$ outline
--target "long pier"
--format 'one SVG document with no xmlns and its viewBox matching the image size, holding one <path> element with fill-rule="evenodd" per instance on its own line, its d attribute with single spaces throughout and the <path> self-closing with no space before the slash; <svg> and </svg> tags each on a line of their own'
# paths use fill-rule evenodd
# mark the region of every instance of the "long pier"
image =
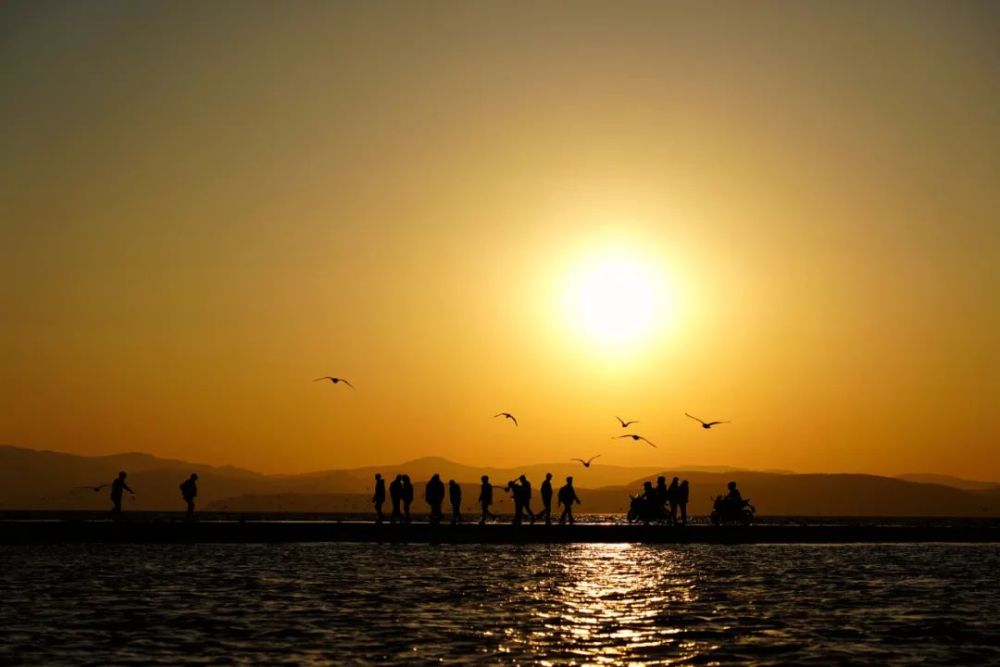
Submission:
<svg viewBox="0 0 1000 667">
<path fill-rule="evenodd" d="M 0 522 L 0 544 L 139 543 L 181 544 L 240 543 L 342 542 L 346 543 L 503 544 L 630 543 L 670 544 L 822 544 L 845 543 L 1000 543 L 1000 527 L 995 523 L 979 525 L 754 525 L 749 527 L 696 525 L 681 527 L 599 524 L 580 524 L 563 526 L 492 524 L 431 525 L 424 523 L 393 525 L 367 522 L 307 521 L 203 521 L 193 522 L 169 521 L 5 520 Z"/>
</svg>

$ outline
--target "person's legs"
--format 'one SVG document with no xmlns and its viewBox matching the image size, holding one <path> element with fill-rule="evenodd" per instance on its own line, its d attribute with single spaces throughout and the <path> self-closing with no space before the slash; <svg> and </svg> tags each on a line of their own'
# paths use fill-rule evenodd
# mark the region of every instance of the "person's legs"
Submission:
<svg viewBox="0 0 1000 667">
<path fill-rule="evenodd" d="M 686 507 L 687 503 L 681 503 L 680 505 L 681 521 L 681 525 L 686 525 L 687 516 Z"/>
<path fill-rule="evenodd" d="M 186 519 L 191 520 L 193 519 L 194 511 L 194 503 L 193 499 L 185 499 L 187 504 Z"/>
</svg>

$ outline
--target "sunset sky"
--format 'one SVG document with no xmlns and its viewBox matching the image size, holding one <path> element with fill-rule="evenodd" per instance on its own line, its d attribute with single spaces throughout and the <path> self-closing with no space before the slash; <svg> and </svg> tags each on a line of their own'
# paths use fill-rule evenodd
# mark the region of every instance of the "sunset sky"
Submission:
<svg viewBox="0 0 1000 667">
<path fill-rule="evenodd" d="M 990 2 L 537 3 L 8 2 L 0 5 L 0 443 L 89 454 L 129 451 L 284 473 L 398 461 L 434 454 L 471 464 L 512 465 L 603 454 L 600 463 L 631 465 L 715 464 L 804 471 L 933 472 L 1000 479 L 1000 11 Z M 619 439 L 615 415 L 641 421 L 633 428 L 659 447 Z M 683 413 L 734 422 L 705 431 Z M 327 374 L 348 378 L 358 389 L 311 381 Z M 521 426 L 492 416 L 511 411 Z"/>
</svg>

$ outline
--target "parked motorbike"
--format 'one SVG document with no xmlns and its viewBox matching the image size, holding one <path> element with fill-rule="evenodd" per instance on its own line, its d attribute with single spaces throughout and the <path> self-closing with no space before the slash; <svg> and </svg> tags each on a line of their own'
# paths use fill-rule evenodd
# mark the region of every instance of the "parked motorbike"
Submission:
<svg viewBox="0 0 1000 667">
<path fill-rule="evenodd" d="M 671 523 L 671 517 L 662 504 L 649 501 L 644 495 L 630 495 L 630 507 L 627 516 L 628 523 L 641 522 L 645 524 L 656 523 Z"/>
</svg>

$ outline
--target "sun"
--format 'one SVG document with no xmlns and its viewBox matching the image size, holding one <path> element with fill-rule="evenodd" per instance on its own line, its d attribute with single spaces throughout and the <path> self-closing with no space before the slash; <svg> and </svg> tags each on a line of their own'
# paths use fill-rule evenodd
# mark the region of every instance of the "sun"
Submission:
<svg viewBox="0 0 1000 667">
<path fill-rule="evenodd" d="M 564 315 L 573 330 L 590 343 L 611 350 L 632 349 L 656 335 L 671 317 L 671 297 L 662 269 L 655 260 L 637 249 L 625 248 L 607 248 L 594 251 L 580 259 L 571 270 L 564 289 Z"/>
</svg>

